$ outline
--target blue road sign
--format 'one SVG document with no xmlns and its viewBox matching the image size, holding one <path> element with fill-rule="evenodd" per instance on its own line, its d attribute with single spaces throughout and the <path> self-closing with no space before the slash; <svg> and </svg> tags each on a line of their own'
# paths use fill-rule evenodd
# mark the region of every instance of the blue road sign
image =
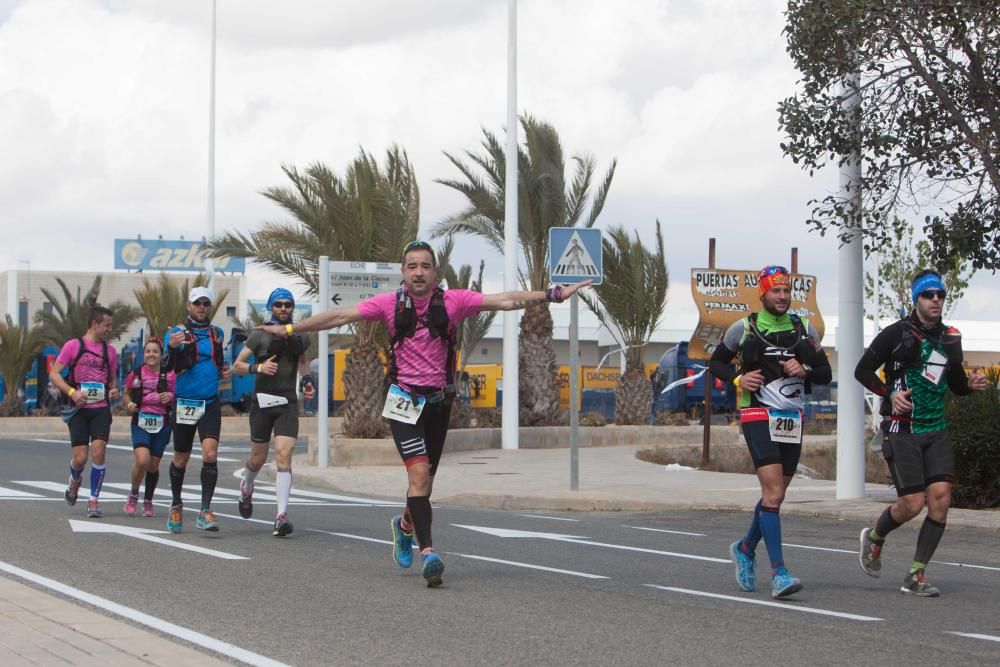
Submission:
<svg viewBox="0 0 1000 667">
<path fill-rule="evenodd" d="M 558 284 L 573 284 L 592 279 L 594 286 L 603 282 L 602 237 L 601 229 L 567 227 L 554 227 L 549 229 L 549 270 L 550 282 Z"/>
</svg>

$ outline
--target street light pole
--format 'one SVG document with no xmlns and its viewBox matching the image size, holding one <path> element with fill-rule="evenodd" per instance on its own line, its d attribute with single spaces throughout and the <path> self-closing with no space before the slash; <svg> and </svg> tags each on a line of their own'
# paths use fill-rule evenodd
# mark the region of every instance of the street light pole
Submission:
<svg viewBox="0 0 1000 667">
<path fill-rule="evenodd" d="M 216 57 L 216 12 L 217 0 L 212 0 L 211 58 L 210 78 L 208 161 L 207 206 L 207 241 L 213 240 L 215 233 L 215 97 Z M 206 256 L 204 262 L 204 268 L 209 277 L 209 289 L 215 292 L 215 263 L 211 257 Z"/>
</svg>

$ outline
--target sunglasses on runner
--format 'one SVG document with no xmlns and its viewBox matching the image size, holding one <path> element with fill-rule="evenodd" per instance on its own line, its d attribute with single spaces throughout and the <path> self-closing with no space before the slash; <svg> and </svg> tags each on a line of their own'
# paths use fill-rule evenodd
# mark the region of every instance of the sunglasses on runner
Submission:
<svg viewBox="0 0 1000 667">
<path fill-rule="evenodd" d="M 782 266 L 772 265 L 763 268 L 760 272 L 760 277 L 769 276 L 774 275 L 780 273 L 788 275 L 789 273 L 788 269 Z"/>
<path fill-rule="evenodd" d="M 946 297 L 946 291 L 942 290 L 932 289 L 928 289 L 930 290 L 925 290 L 919 293 L 919 296 L 927 300 L 932 300 L 937 298 L 943 301 Z"/>
<path fill-rule="evenodd" d="M 194 302 L 193 301 L 193 305 L 203 307 L 209 307 L 211 306 L 211 302 L 209 300 L 205 299 L 199 299 Z"/>
<path fill-rule="evenodd" d="M 286 301 L 277 301 L 272 304 L 272 308 L 289 309 L 294 308 L 294 304 L 290 302 Z"/>
</svg>

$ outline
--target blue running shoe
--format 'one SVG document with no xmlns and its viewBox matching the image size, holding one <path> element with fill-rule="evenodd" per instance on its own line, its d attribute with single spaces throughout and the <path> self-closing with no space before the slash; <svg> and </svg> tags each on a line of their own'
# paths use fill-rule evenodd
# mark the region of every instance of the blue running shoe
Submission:
<svg viewBox="0 0 1000 667">
<path fill-rule="evenodd" d="M 401 526 L 401 516 L 396 516 L 391 519 L 390 525 L 393 539 L 393 559 L 398 566 L 402 568 L 407 568 L 411 567 L 413 560 L 412 548 L 413 546 L 413 533 L 404 531 Z"/>
<path fill-rule="evenodd" d="M 168 530 L 172 533 L 180 533 L 183 529 L 183 510 L 182 505 L 173 505 L 170 509 L 168 518 L 166 523 Z"/>
<path fill-rule="evenodd" d="M 798 592 L 802 589 L 802 585 L 800 581 L 791 575 L 785 567 L 778 567 L 772 579 L 772 587 L 771 596 L 776 599 L 786 597 Z"/>
<path fill-rule="evenodd" d="M 200 512 L 199 513 L 196 520 L 196 528 L 200 530 L 210 531 L 214 532 L 219 531 L 218 523 L 215 514 L 208 507 Z"/>
<path fill-rule="evenodd" d="M 730 549 L 730 553 L 735 566 L 735 575 L 738 586 L 744 591 L 751 592 L 755 590 L 756 584 L 756 575 L 755 570 L 756 562 L 754 556 L 744 553 L 741 548 L 742 540 L 738 540 L 731 545 Z"/>
<path fill-rule="evenodd" d="M 423 558 L 422 575 L 426 582 L 428 587 L 436 587 L 441 585 L 444 568 L 443 562 L 435 552 L 428 552 Z"/>
</svg>

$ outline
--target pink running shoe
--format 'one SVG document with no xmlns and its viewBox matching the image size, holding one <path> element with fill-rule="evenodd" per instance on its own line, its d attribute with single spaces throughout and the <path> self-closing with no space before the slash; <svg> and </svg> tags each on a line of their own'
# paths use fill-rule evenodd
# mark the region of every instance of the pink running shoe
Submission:
<svg viewBox="0 0 1000 667">
<path fill-rule="evenodd" d="M 130 493 L 124 506 L 124 511 L 126 515 L 131 516 L 135 516 L 137 509 L 138 497 L 138 493 Z"/>
<path fill-rule="evenodd" d="M 144 500 L 143 509 L 143 517 L 155 517 L 156 515 L 153 504 L 151 500 Z"/>
</svg>

